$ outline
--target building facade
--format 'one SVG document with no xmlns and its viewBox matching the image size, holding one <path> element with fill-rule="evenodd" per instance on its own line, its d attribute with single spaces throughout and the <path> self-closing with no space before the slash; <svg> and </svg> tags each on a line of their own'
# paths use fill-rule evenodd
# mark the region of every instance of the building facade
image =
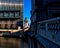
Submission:
<svg viewBox="0 0 60 48">
<path fill-rule="evenodd" d="M 18 26 L 21 26 L 17 24 L 19 23 L 17 22 L 21 22 L 23 25 L 23 0 L 0 0 L 0 31 L 5 31 L 3 30 L 9 31 L 6 29 L 12 30 L 10 29 L 14 30 L 12 29 L 18 29 Z"/>
</svg>

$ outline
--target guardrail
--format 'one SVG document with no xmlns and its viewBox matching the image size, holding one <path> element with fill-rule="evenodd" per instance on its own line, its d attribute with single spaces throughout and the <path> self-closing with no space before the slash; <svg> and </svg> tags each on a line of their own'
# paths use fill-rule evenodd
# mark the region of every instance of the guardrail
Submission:
<svg viewBox="0 0 60 48">
<path fill-rule="evenodd" d="M 60 36 L 59 38 L 60 34 L 60 17 L 56 17 L 58 18 L 55 18 L 43 21 L 36 23 L 38 24 L 37 27 L 38 25 L 37 34 L 38 34 L 44 37 L 57 44 L 60 45 Z"/>
</svg>

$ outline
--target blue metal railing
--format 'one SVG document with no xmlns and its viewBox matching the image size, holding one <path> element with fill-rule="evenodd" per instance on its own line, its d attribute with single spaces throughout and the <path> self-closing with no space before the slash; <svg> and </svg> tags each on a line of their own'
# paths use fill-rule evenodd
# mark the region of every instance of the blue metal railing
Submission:
<svg viewBox="0 0 60 48">
<path fill-rule="evenodd" d="M 44 37 L 57 44 L 60 45 L 60 36 L 59 38 L 60 34 L 60 17 L 56 17 L 58 18 L 48 19 L 50 20 L 41 21 L 36 24 L 38 24 L 38 28 L 37 33 L 38 34 Z"/>
</svg>

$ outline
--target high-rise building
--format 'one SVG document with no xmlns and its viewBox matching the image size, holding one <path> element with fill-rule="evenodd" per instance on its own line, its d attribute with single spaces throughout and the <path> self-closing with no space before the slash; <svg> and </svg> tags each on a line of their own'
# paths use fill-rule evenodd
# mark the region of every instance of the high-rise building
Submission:
<svg viewBox="0 0 60 48">
<path fill-rule="evenodd" d="M 17 24 L 21 22 L 23 24 L 23 0 L 0 0 L 0 31 L 7 30 L 5 31 L 9 31 L 6 29 L 10 29 L 8 30 L 13 29 L 18 29 L 18 26 L 21 26 Z M 24 25 L 22 25 L 22 26 L 23 26 Z"/>
</svg>

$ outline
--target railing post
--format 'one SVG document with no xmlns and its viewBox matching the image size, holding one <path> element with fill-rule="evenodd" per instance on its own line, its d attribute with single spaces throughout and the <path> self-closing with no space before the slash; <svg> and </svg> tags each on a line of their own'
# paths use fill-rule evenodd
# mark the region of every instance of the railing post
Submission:
<svg viewBox="0 0 60 48">
<path fill-rule="evenodd" d="M 24 48 L 24 42 L 22 38 L 21 43 L 21 48 Z"/>
<path fill-rule="evenodd" d="M 47 31 L 48 33 L 48 23 L 45 24 L 46 26 L 45 25 L 46 29 L 45 36 Z"/>
<path fill-rule="evenodd" d="M 31 48 L 31 40 L 32 39 L 28 38 L 28 48 Z"/>
</svg>

